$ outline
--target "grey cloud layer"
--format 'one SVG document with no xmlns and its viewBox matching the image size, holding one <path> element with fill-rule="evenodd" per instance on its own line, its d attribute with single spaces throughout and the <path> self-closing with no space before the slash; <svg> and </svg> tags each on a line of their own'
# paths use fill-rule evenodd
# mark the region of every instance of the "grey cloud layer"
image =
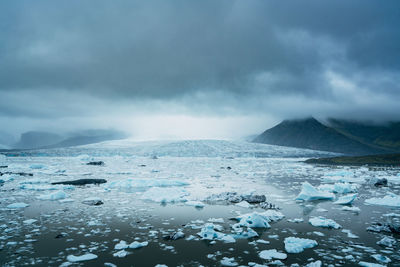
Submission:
<svg viewBox="0 0 400 267">
<path fill-rule="evenodd" d="M 0 115 L 15 116 L 56 116 L 58 112 L 20 107 L 25 102 L 17 99 L 14 106 L 8 102 L 10 92 L 22 94 L 26 98 L 37 93 L 46 99 L 46 91 L 51 91 L 52 101 L 59 102 L 59 115 L 64 116 L 75 109 L 62 100 L 66 92 L 102 99 L 111 103 L 129 99 L 133 101 L 158 100 L 176 101 L 186 106 L 217 113 L 223 110 L 239 109 L 243 112 L 275 112 L 281 117 L 296 114 L 319 113 L 329 116 L 343 113 L 362 114 L 394 119 L 400 111 L 390 102 L 399 100 L 400 42 L 400 5 L 398 1 L 361 1 L 105 1 L 3 1 L 0 5 L 0 59 Z M 385 102 L 379 107 L 368 102 L 368 94 Z M 286 110 L 275 104 L 277 100 L 287 104 Z M 310 102 L 314 103 L 312 108 L 307 107 Z"/>
</svg>

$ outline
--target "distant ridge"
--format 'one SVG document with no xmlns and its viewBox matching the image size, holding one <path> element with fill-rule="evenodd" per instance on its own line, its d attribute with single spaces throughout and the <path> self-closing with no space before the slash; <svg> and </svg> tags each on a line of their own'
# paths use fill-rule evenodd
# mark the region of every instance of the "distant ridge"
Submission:
<svg viewBox="0 0 400 267">
<path fill-rule="evenodd" d="M 349 155 L 360 155 L 393 153 L 396 149 L 392 147 L 384 147 L 377 144 L 373 143 L 366 137 L 361 138 L 357 136 L 357 125 L 350 122 L 340 124 L 341 120 L 331 120 L 331 125 L 342 125 L 340 129 L 325 125 L 312 117 L 309 118 L 294 120 L 286 120 L 272 128 L 267 130 L 255 138 L 252 142 L 293 147 L 304 148 L 341 153 Z M 360 132 L 370 135 L 361 129 Z M 352 128 L 351 134 L 347 131 Z"/>
</svg>

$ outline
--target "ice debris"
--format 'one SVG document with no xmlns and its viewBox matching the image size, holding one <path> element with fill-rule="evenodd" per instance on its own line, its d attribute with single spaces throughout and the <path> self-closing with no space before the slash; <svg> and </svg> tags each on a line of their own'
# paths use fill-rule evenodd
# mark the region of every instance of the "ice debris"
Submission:
<svg viewBox="0 0 400 267">
<path fill-rule="evenodd" d="M 373 263 L 362 261 L 361 260 L 358 264 L 360 265 L 358 266 L 369 267 L 386 267 L 386 265 L 384 265 Z"/>
<path fill-rule="evenodd" d="M 327 199 L 325 200 L 330 200 L 334 199 L 334 194 L 325 191 L 319 190 L 311 185 L 310 183 L 306 182 L 305 181 L 302 185 L 302 189 L 298 196 L 297 196 L 296 200 L 312 201 L 315 200 L 322 200 Z"/>
<path fill-rule="evenodd" d="M 100 198 L 96 197 L 90 197 L 85 199 L 81 202 L 84 204 L 89 205 L 96 206 L 104 204 L 102 200 Z"/>
<path fill-rule="evenodd" d="M 222 233 L 215 231 L 215 230 L 219 228 L 215 225 L 211 223 L 207 223 L 201 230 L 198 234 L 202 239 L 207 240 L 219 240 L 228 243 L 232 243 L 236 242 L 234 238 L 232 236 Z"/>
<path fill-rule="evenodd" d="M 328 184 L 324 184 L 319 186 L 318 189 L 321 190 L 336 193 L 342 194 L 346 194 L 350 193 L 357 192 L 359 185 L 345 182 L 346 183 L 342 183 L 338 182 L 340 183 Z"/>
<path fill-rule="evenodd" d="M 234 257 L 229 258 L 227 257 L 223 257 L 223 258 L 220 262 L 222 266 L 238 266 L 238 264 L 235 260 Z"/>
<path fill-rule="evenodd" d="M 317 217 L 313 217 L 309 219 L 309 223 L 314 226 L 318 227 L 331 228 L 337 229 L 341 228 L 341 225 L 340 225 L 333 220 L 331 219 L 326 219 L 325 217 L 319 216 Z"/>
<path fill-rule="evenodd" d="M 141 199 L 146 200 L 150 200 L 156 202 L 166 203 L 171 202 L 183 202 L 188 200 L 184 198 L 190 194 L 185 190 L 181 188 L 177 188 L 173 187 L 171 188 L 157 187 L 153 187 L 143 193 L 141 197 Z"/>
<path fill-rule="evenodd" d="M 64 199 L 68 197 L 69 197 L 65 192 L 60 190 L 61 191 L 58 191 L 48 194 L 39 195 L 37 198 L 41 200 L 55 200 Z"/>
<path fill-rule="evenodd" d="M 147 246 L 148 244 L 148 242 L 147 241 L 141 242 L 135 241 L 130 244 L 127 244 L 126 241 L 122 240 L 117 244 L 115 245 L 114 249 L 119 250 L 130 248 L 132 249 L 136 249 Z"/>
<path fill-rule="evenodd" d="M 162 187 L 183 186 L 190 184 L 184 181 L 171 179 L 137 179 L 129 178 L 127 179 L 114 181 L 110 181 L 103 186 L 107 189 L 137 189 L 149 187 Z"/>
<path fill-rule="evenodd" d="M 85 254 L 80 256 L 76 256 L 72 255 L 67 256 L 67 260 L 70 262 L 76 262 L 92 260 L 97 258 L 98 256 L 94 254 L 90 253 Z"/>
<path fill-rule="evenodd" d="M 282 259 L 283 260 L 287 258 L 287 254 L 279 252 L 275 249 L 272 249 L 268 250 L 264 250 L 259 253 L 259 257 L 266 260 L 278 259 Z"/>
<path fill-rule="evenodd" d="M 273 210 L 268 210 L 266 211 L 261 213 L 255 212 L 250 213 L 241 215 L 236 218 L 236 219 L 240 221 L 236 224 L 235 225 L 237 226 L 244 226 L 252 228 L 270 228 L 269 222 L 277 221 L 282 219 L 284 216 L 281 212 Z"/>
<path fill-rule="evenodd" d="M 374 254 L 370 256 L 372 257 L 377 261 L 383 263 L 390 263 L 391 261 L 391 259 L 383 255 L 379 254 Z"/>
<path fill-rule="evenodd" d="M 9 209 L 19 209 L 24 208 L 29 206 L 29 205 L 23 202 L 19 202 L 17 203 L 10 204 L 6 207 Z"/>
<path fill-rule="evenodd" d="M 382 198 L 373 198 L 367 199 L 366 198 L 365 203 L 373 205 L 379 205 L 396 207 L 400 207 L 400 196 L 392 193 L 389 193 L 389 194 L 385 196 Z"/>
<path fill-rule="evenodd" d="M 346 195 L 339 197 L 337 201 L 333 202 L 334 204 L 345 205 L 351 204 L 357 197 L 357 194 L 350 194 Z"/>
<path fill-rule="evenodd" d="M 285 250 L 289 253 L 300 253 L 304 251 L 304 249 L 311 248 L 312 248 L 318 245 L 317 241 L 309 239 L 293 237 L 288 237 L 284 239 L 285 246 Z"/>
<path fill-rule="evenodd" d="M 395 239 L 392 237 L 387 236 L 383 238 L 376 243 L 379 245 L 385 246 L 389 247 L 393 247 L 397 242 L 396 239 Z"/>
</svg>

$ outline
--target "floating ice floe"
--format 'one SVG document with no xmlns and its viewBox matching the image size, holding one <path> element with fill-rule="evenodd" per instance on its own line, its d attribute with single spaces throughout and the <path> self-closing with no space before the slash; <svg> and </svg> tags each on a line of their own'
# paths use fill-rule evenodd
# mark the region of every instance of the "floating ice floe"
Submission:
<svg viewBox="0 0 400 267">
<path fill-rule="evenodd" d="M 373 263 L 362 261 L 361 260 L 358 264 L 360 265 L 358 266 L 369 267 L 386 267 L 386 265 L 384 265 Z"/>
<path fill-rule="evenodd" d="M 259 236 L 257 232 L 256 232 L 252 229 L 248 227 L 247 230 L 243 230 L 245 229 L 239 227 L 235 227 L 235 225 L 234 224 L 233 228 L 236 233 L 231 235 L 233 238 L 238 239 L 247 239 Z"/>
<path fill-rule="evenodd" d="M 224 223 L 224 219 L 222 218 L 210 218 L 206 221 L 210 222 L 215 223 Z"/>
<path fill-rule="evenodd" d="M 150 200 L 156 202 L 166 203 L 171 202 L 182 202 L 187 201 L 186 196 L 190 195 L 187 191 L 181 188 L 177 188 L 173 187 L 172 188 L 158 187 L 153 187 L 143 193 L 141 197 L 141 199 L 146 200 Z"/>
<path fill-rule="evenodd" d="M 359 212 L 361 211 L 361 209 L 357 207 L 353 207 L 345 206 L 341 208 L 343 209 L 342 210 L 346 211 Z"/>
<path fill-rule="evenodd" d="M 235 260 L 234 257 L 229 258 L 227 257 L 223 257 L 223 258 L 220 262 L 222 266 L 238 266 L 238 264 Z"/>
<path fill-rule="evenodd" d="M 184 186 L 190 184 L 188 183 L 180 180 L 160 179 L 138 179 L 128 178 L 128 179 L 113 181 L 106 183 L 104 186 L 105 189 L 121 189 L 130 190 L 128 189 L 136 190 L 140 190 L 141 188 L 154 187 L 161 187 Z"/>
<path fill-rule="evenodd" d="M 350 238 L 356 239 L 360 237 L 354 234 L 349 230 L 347 229 L 343 229 L 342 232 L 347 234 L 347 237 Z"/>
<path fill-rule="evenodd" d="M 201 230 L 198 234 L 202 239 L 207 240 L 219 240 L 228 243 L 232 243 L 236 242 L 234 238 L 232 236 L 222 233 L 216 231 L 214 230 L 220 228 L 211 223 L 207 223 Z"/>
<path fill-rule="evenodd" d="M 35 219 L 28 219 L 23 221 L 24 224 L 29 224 L 27 225 L 32 224 L 38 221 Z"/>
<path fill-rule="evenodd" d="M 234 205 L 245 208 L 249 208 L 253 206 L 252 205 L 246 201 L 242 201 Z"/>
<path fill-rule="evenodd" d="M 48 194 L 39 195 L 37 198 L 41 200 L 57 200 L 64 199 L 70 197 L 63 191 L 58 191 Z"/>
<path fill-rule="evenodd" d="M 28 207 L 29 205 L 23 202 L 20 202 L 16 203 L 10 204 L 6 207 L 9 209 L 19 209 Z"/>
<path fill-rule="evenodd" d="M 273 210 L 268 210 L 266 211 L 261 213 L 255 212 L 241 215 L 235 218 L 240 221 L 236 224 L 235 224 L 234 228 L 244 226 L 252 228 L 270 228 L 269 222 L 278 221 L 285 217 L 284 216 L 281 212 Z"/>
<path fill-rule="evenodd" d="M 304 266 L 306 267 L 321 267 L 322 265 L 322 261 L 318 260 L 318 261 L 308 263 L 308 264 Z"/>
<path fill-rule="evenodd" d="M 385 246 L 389 247 L 393 247 L 397 242 L 396 239 L 395 239 L 392 237 L 387 236 L 383 238 L 376 243 L 379 245 Z"/>
<path fill-rule="evenodd" d="M 323 184 L 318 187 L 319 190 L 321 190 L 336 193 L 342 194 L 346 194 L 350 193 L 357 192 L 359 185 L 345 182 L 345 183 L 324 184 Z"/>
<path fill-rule="evenodd" d="M 45 165 L 41 164 L 34 164 L 30 165 L 30 168 L 33 169 L 44 169 L 47 167 Z"/>
<path fill-rule="evenodd" d="M 302 189 L 298 196 L 297 196 L 296 200 L 312 201 L 315 200 L 331 200 L 335 198 L 334 194 L 325 191 L 319 190 L 314 187 L 309 183 L 305 181 L 302 185 Z"/>
<path fill-rule="evenodd" d="M 114 257 L 117 257 L 121 258 L 126 257 L 129 253 L 126 251 L 124 250 L 120 250 L 114 253 L 113 254 Z"/>
<path fill-rule="evenodd" d="M 141 242 L 135 241 L 130 244 L 127 244 L 126 241 L 122 240 L 117 244 L 115 245 L 114 249 L 119 250 L 128 249 L 126 248 L 136 249 L 147 246 L 148 244 L 148 242 L 147 241 Z"/>
<path fill-rule="evenodd" d="M 72 255 L 67 256 L 67 260 L 70 262 L 76 262 L 92 260 L 97 258 L 98 256 L 94 254 L 90 253 L 85 254 L 80 256 L 76 256 Z"/>
<path fill-rule="evenodd" d="M 337 201 L 333 202 L 334 204 L 345 205 L 351 204 L 357 197 L 357 194 L 350 194 L 346 195 L 339 197 Z"/>
<path fill-rule="evenodd" d="M 287 258 L 287 254 L 279 252 L 275 249 L 272 249 L 268 250 L 264 250 L 259 253 L 259 257 L 266 260 L 278 259 L 282 259 L 283 260 Z"/>
<path fill-rule="evenodd" d="M 185 205 L 197 207 L 195 208 L 202 208 L 206 205 L 205 204 L 199 201 L 189 201 L 185 202 Z"/>
<path fill-rule="evenodd" d="M 317 241 L 309 239 L 293 237 L 288 237 L 284 239 L 285 246 L 285 250 L 289 253 L 300 253 L 304 251 L 304 249 L 311 248 L 312 248 L 318 245 Z"/>
<path fill-rule="evenodd" d="M 334 221 L 335 220 L 325 218 L 321 216 L 317 217 L 313 217 L 309 219 L 309 223 L 314 226 L 318 227 L 331 228 L 337 229 L 341 228 L 341 225 L 340 225 Z"/>
<path fill-rule="evenodd" d="M 102 200 L 103 199 L 101 199 L 97 197 L 90 197 L 88 198 L 84 198 L 86 199 L 82 200 L 82 203 L 88 205 L 96 206 L 104 204 Z"/>
<path fill-rule="evenodd" d="M 391 259 L 383 255 L 379 254 L 374 254 L 370 256 L 372 257 L 379 262 L 384 263 L 390 263 L 391 261 Z"/>
<path fill-rule="evenodd" d="M 366 198 L 365 203 L 373 205 L 379 205 L 396 207 L 400 207 L 400 196 L 392 193 L 389 193 L 389 194 L 385 196 L 382 198 L 373 198 L 367 199 Z"/>
</svg>

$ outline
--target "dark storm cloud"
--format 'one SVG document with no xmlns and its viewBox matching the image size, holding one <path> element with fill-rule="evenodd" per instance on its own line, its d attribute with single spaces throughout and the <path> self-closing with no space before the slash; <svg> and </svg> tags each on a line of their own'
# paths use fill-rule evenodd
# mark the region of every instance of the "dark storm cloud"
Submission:
<svg viewBox="0 0 400 267">
<path fill-rule="evenodd" d="M 313 113 L 333 115 L 343 112 L 394 119 L 400 111 L 390 101 L 399 100 L 400 42 L 400 5 L 397 1 L 184 1 L 1 1 L 0 9 L 0 116 L 52 117 L 89 113 L 82 100 L 92 97 L 96 107 L 104 111 L 107 105 L 118 105 L 119 101 L 133 101 L 132 105 L 158 100 L 183 104 L 188 113 L 192 107 L 207 113 L 237 110 L 246 113 L 268 112 L 281 117 Z M 371 104 L 367 99 L 369 94 L 383 101 L 380 107 Z M 28 99 L 36 99 L 36 104 Z"/>
</svg>

